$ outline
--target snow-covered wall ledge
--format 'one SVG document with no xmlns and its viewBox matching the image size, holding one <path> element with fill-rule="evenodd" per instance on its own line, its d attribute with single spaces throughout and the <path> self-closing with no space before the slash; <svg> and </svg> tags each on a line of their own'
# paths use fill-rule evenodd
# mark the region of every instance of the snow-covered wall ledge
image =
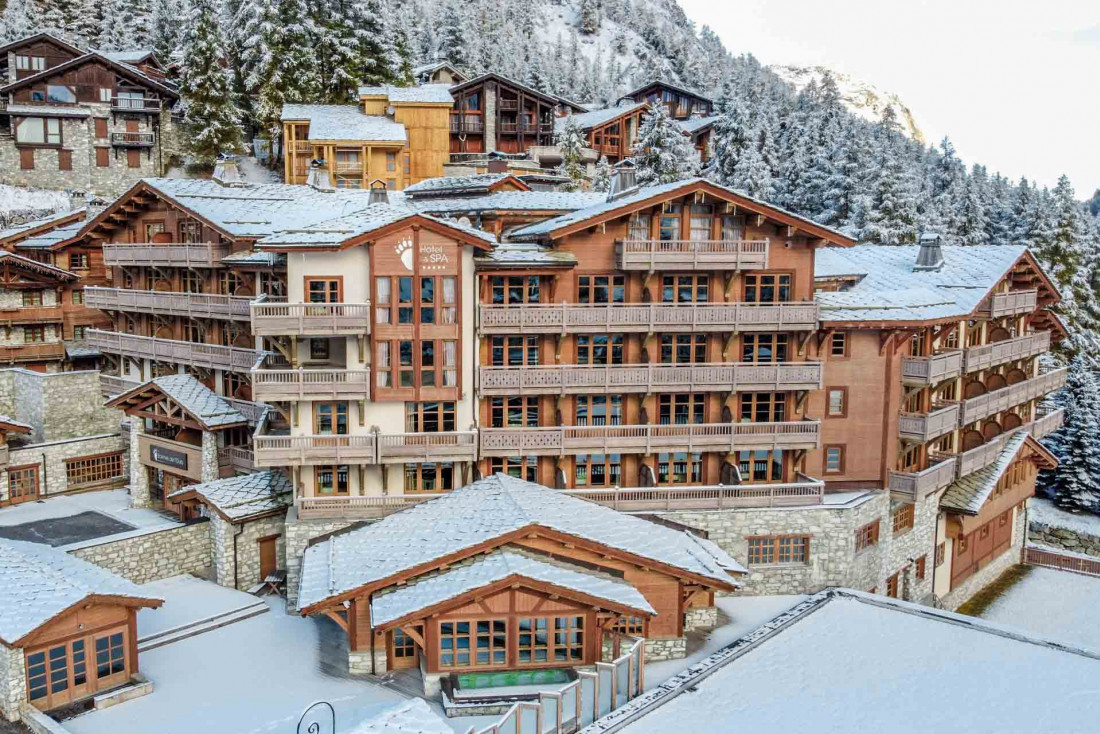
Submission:
<svg viewBox="0 0 1100 734">
<path fill-rule="evenodd" d="M 1029 542 L 1051 547 L 1060 548 L 1074 553 L 1100 557 L 1100 516 L 1072 513 L 1056 507 L 1049 499 L 1033 498 L 1028 503 L 1028 518 L 1029 522 L 1028 535 Z"/>
</svg>

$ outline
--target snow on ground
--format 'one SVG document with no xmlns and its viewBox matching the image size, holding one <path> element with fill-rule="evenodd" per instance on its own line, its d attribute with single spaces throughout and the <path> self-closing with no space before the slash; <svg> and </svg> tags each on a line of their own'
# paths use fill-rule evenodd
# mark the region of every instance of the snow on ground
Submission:
<svg viewBox="0 0 1100 734">
<path fill-rule="evenodd" d="M 346 647 L 335 643 L 343 633 L 330 621 L 285 614 L 285 600 L 265 596 L 270 612 L 140 654 L 140 669 L 154 684 L 154 693 L 104 710 L 89 712 L 64 722 L 65 728 L 75 734 L 192 734 L 196 732 L 246 734 L 293 732 L 303 711 L 315 701 L 328 701 L 336 708 L 336 732 L 346 732 L 406 699 L 401 694 L 369 682 L 341 675 L 337 659 L 342 653 L 346 672 Z"/>
<path fill-rule="evenodd" d="M 1086 513 L 1073 513 L 1060 509 L 1049 500 L 1044 498 L 1032 498 L 1028 503 L 1028 517 L 1029 521 L 1053 527 L 1064 528 L 1072 531 L 1100 537 L 1100 516 Z"/>
<path fill-rule="evenodd" d="M 0 509 L 0 525 L 8 526 L 46 519 L 67 517 L 89 511 L 99 512 L 139 529 L 173 524 L 168 517 L 150 509 L 135 509 L 129 507 L 129 496 L 127 488 L 83 493 L 46 498 L 38 501 L 25 503 Z"/>
<path fill-rule="evenodd" d="M 181 575 L 145 584 L 140 587 L 151 596 L 166 600 L 159 609 L 140 609 L 137 616 L 139 640 L 165 630 L 172 629 L 255 604 L 259 600 L 255 596 L 188 575 Z"/>
<path fill-rule="evenodd" d="M 627 734 L 681 732 L 812 731 L 816 734 L 831 732 L 960 732 L 1039 733 L 1095 731 L 1100 709 L 1100 660 L 860 601 L 844 597 L 833 599 L 679 696 L 622 730 Z"/>
<path fill-rule="evenodd" d="M 30 188 L 0 184 L 0 215 L 4 215 L 21 210 L 37 210 L 59 212 L 66 211 L 72 208 L 69 195 L 62 191 Z"/>
<path fill-rule="evenodd" d="M 981 617 L 992 622 L 1013 626 L 1041 636 L 1056 639 L 1100 653 L 1100 579 L 1055 569 L 1035 567 L 987 608 Z"/>
<path fill-rule="evenodd" d="M 282 183 L 282 179 L 279 174 L 260 163 L 254 156 L 240 156 L 238 160 L 238 168 L 244 181 L 250 183 Z M 209 178 L 209 173 L 194 174 L 189 172 L 184 167 L 175 167 L 170 169 L 165 173 L 165 177 L 175 179 Z"/>
</svg>

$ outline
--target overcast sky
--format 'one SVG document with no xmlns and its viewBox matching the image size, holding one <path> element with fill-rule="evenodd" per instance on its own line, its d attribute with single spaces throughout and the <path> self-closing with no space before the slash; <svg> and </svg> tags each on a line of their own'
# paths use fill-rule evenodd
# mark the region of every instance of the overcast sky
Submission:
<svg viewBox="0 0 1100 734">
<path fill-rule="evenodd" d="M 914 114 L 928 140 L 939 142 L 947 134 L 966 163 L 978 162 L 1015 180 L 1022 176 L 1052 187 L 1063 172 L 1069 175 L 1079 198 L 1088 198 L 1100 185 L 1100 4 L 1095 0 L 830 0 L 678 0 L 697 26 L 710 25 L 733 53 L 750 52 L 766 64 L 825 65 L 898 95 Z"/>
</svg>

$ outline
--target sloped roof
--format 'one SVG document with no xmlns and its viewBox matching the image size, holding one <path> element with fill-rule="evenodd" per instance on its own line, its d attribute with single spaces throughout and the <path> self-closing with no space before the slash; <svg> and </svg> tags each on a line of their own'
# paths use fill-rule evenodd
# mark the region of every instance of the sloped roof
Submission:
<svg viewBox="0 0 1100 734">
<path fill-rule="evenodd" d="M 247 424 L 248 419 L 223 397 L 218 395 L 192 376 L 184 374 L 176 374 L 151 379 L 111 399 L 106 405 L 125 410 L 125 403 L 143 394 L 151 387 L 155 387 L 166 396 L 174 401 L 205 429 L 210 430 L 241 424 Z"/>
<path fill-rule="evenodd" d="M 738 585 L 717 560 L 692 534 L 656 524 L 504 474 L 498 473 L 438 498 L 414 506 L 365 527 L 334 536 L 308 548 L 303 556 L 299 602 L 305 608 L 442 558 L 477 546 L 526 527 L 540 526 L 665 564 L 729 587 Z"/>
<path fill-rule="evenodd" d="M 996 461 L 989 466 L 965 476 L 948 486 L 940 502 L 941 508 L 967 515 L 977 515 L 996 487 L 999 481 L 1025 445 L 1029 445 L 1047 457 L 1053 465 L 1057 464 L 1052 455 L 1024 430 L 1019 430 L 1008 438 Z"/>
<path fill-rule="evenodd" d="M 606 124 L 622 116 L 627 115 L 648 107 L 648 102 L 641 102 L 628 105 L 592 110 L 587 112 L 559 117 L 555 119 L 555 128 L 557 132 L 563 131 L 568 120 L 573 119 L 577 122 L 582 130 L 589 130 Z"/>
<path fill-rule="evenodd" d="M 162 600 L 144 593 L 138 586 L 97 566 L 45 545 L 0 539 L 0 621 L 0 640 L 13 645 L 56 616 L 93 595 L 129 598 L 140 606 L 159 606 Z"/>
<path fill-rule="evenodd" d="M 390 85 L 370 86 L 359 86 L 358 91 L 359 96 L 386 96 L 389 102 L 394 103 L 453 104 L 453 98 L 450 92 L 451 84 L 434 83 L 403 87 Z"/>
<path fill-rule="evenodd" d="M 330 105 L 296 104 L 286 103 L 283 107 L 280 119 L 284 121 L 309 120 L 309 141 L 342 140 L 399 143 L 406 143 L 407 137 L 404 125 L 382 115 L 366 115 L 356 105 Z"/>
<path fill-rule="evenodd" d="M 930 320 L 965 316 L 973 312 L 1026 251 L 1023 246 L 942 246 L 944 264 L 939 270 L 913 270 L 920 246 L 886 246 L 865 244 L 849 248 L 825 248 L 817 251 L 815 257 L 815 280 L 855 276 L 860 280 L 847 291 L 816 293 L 815 298 L 821 305 L 821 322 Z"/>
<path fill-rule="evenodd" d="M 303 247 L 334 246 L 353 238 L 369 234 L 412 217 L 419 217 L 446 227 L 490 245 L 497 243 L 495 237 L 489 233 L 464 225 L 452 220 L 445 220 L 421 212 L 409 207 L 378 203 L 372 204 L 357 212 L 299 229 L 286 229 L 256 242 L 259 247 Z"/>
<path fill-rule="evenodd" d="M 97 52 L 115 61 L 130 64 L 138 63 L 152 56 L 156 57 L 154 50 L 150 48 L 116 51 L 99 51 Z"/>
<path fill-rule="evenodd" d="M 676 124 L 687 134 L 692 135 L 703 130 L 713 125 L 720 117 L 716 115 L 706 116 L 693 116 L 685 120 L 675 120 Z"/>
<path fill-rule="evenodd" d="M 551 212 L 570 212 L 592 206 L 596 203 L 606 201 L 606 193 L 584 192 L 526 191 L 501 191 L 482 196 L 462 198 L 444 198 L 409 201 L 409 205 L 424 211 L 436 214 L 490 211 L 528 211 Z"/>
<path fill-rule="evenodd" d="M 497 245 L 492 251 L 479 254 L 475 259 L 475 263 L 480 266 L 510 266 L 523 267 L 535 265 L 555 267 L 571 267 L 577 265 L 577 258 L 575 254 L 558 250 L 533 243 L 520 242 L 516 243 L 506 242 Z"/>
<path fill-rule="evenodd" d="M 537 556 L 510 547 L 506 547 L 487 555 L 477 556 L 468 562 L 455 565 L 440 573 L 421 577 L 405 585 L 392 588 L 371 597 L 371 623 L 377 627 L 513 576 L 522 577 L 611 602 L 641 613 L 655 615 L 656 611 L 636 588 L 623 580 L 604 573 Z"/>
<path fill-rule="evenodd" d="M 169 494 L 169 499 L 193 492 L 199 495 L 202 499 L 230 521 L 238 521 L 284 508 L 293 503 L 293 487 L 290 479 L 280 472 L 271 470 L 244 475 L 224 478 L 205 483 L 183 487 Z"/>
<path fill-rule="evenodd" d="M 48 228 L 52 229 L 62 225 L 56 224 L 76 215 L 82 215 L 86 213 L 86 208 L 80 208 L 74 210 L 57 213 L 46 217 L 16 225 L 0 230 L 0 244 L 10 238 L 24 234 L 29 231 L 44 228 Z"/>
<path fill-rule="evenodd" d="M 10 432 L 25 434 L 33 432 L 33 426 L 24 422 L 19 421 L 8 415 L 0 415 L 0 429 Z"/>
<path fill-rule="evenodd" d="M 411 199 L 420 196 L 445 195 L 450 194 L 461 195 L 471 193 L 489 193 L 492 187 L 510 179 L 524 190 L 528 188 L 526 183 L 511 173 L 488 173 L 462 176 L 448 176 L 425 179 L 404 189 L 404 194 Z"/>
<path fill-rule="evenodd" d="M 11 49 L 18 47 L 30 42 L 41 39 L 47 39 L 62 48 L 66 49 L 75 54 L 84 54 L 84 50 L 48 32 L 42 32 L 20 38 L 12 41 L 6 44 L 0 45 L 0 53 L 5 53 Z"/>
<path fill-rule="evenodd" d="M 443 60 L 417 66 L 412 69 L 413 76 L 416 77 L 426 74 L 430 74 L 440 69 L 446 68 L 457 74 L 461 75 L 461 72 L 448 61 Z"/>
<path fill-rule="evenodd" d="M 71 239 L 84 227 L 85 221 L 79 220 L 32 236 L 14 245 L 18 249 L 48 249 L 61 242 Z"/>
<path fill-rule="evenodd" d="M 679 93 L 709 102 L 713 102 L 710 98 L 696 91 L 666 81 L 654 79 L 625 94 L 620 99 L 631 98 L 655 85 L 658 85 Z"/>
<path fill-rule="evenodd" d="M 0 262 L 6 262 L 33 272 L 65 281 L 74 281 L 80 279 L 78 274 L 46 264 L 6 250 L 0 250 Z"/>
<path fill-rule="evenodd" d="M 10 92 L 63 72 L 70 68 L 78 66 L 91 61 L 98 61 L 131 78 L 132 81 L 147 85 L 174 99 L 178 99 L 178 91 L 173 84 L 153 78 L 141 70 L 129 64 L 115 60 L 97 51 L 89 52 L 58 65 L 0 87 L 0 92 Z"/>
<path fill-rule="evenodd" d="M 453 728 L 433 711 L 424 699 L 412 698 L 356 726 L 347 734 L 453 734 Z"/>
<path fill-rule="evenodd" d="M 477 86 L 485 81 L 494 80 L 514 88 L 521 90 L 530 95 L 555 104 L 558 102 L 558 98 L 554 95 L 541 92 L 523 83 L 497 73 L 488 72 L 450 87 L 452 93 L 469 87 Z"/>
</svg>

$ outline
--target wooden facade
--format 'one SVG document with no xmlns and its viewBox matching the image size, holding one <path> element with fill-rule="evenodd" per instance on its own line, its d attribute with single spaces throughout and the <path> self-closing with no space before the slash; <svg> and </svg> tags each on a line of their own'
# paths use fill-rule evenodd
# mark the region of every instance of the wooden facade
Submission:
<svg viewBox="0 0 1100 734">
<path fill-rule="evenodd" d="M 667 107 L 670 114 L 674 119 L 682 120 L 690 118 L 694 115 L 707 116 L 714 114 L 714 104 L 712 100 L 696 92 L 666 82 L 654 81 L 624 95 L 623 99 L 629 99 L 635 102 L 662 103 Z"/>
<path fill-rule="evenodd" d="M 552 145 L 554 140 L 554 119 L 562 102 L 558 98 L 541 93 L 517 82 L 495 74 L 486 74 L 456 85 L 451 91 L 455 101 L 450 116 L 450 153 L 487 153 L 495 151 L 513 154 L 527 153 L 531 147 Z"/>
</svg>

